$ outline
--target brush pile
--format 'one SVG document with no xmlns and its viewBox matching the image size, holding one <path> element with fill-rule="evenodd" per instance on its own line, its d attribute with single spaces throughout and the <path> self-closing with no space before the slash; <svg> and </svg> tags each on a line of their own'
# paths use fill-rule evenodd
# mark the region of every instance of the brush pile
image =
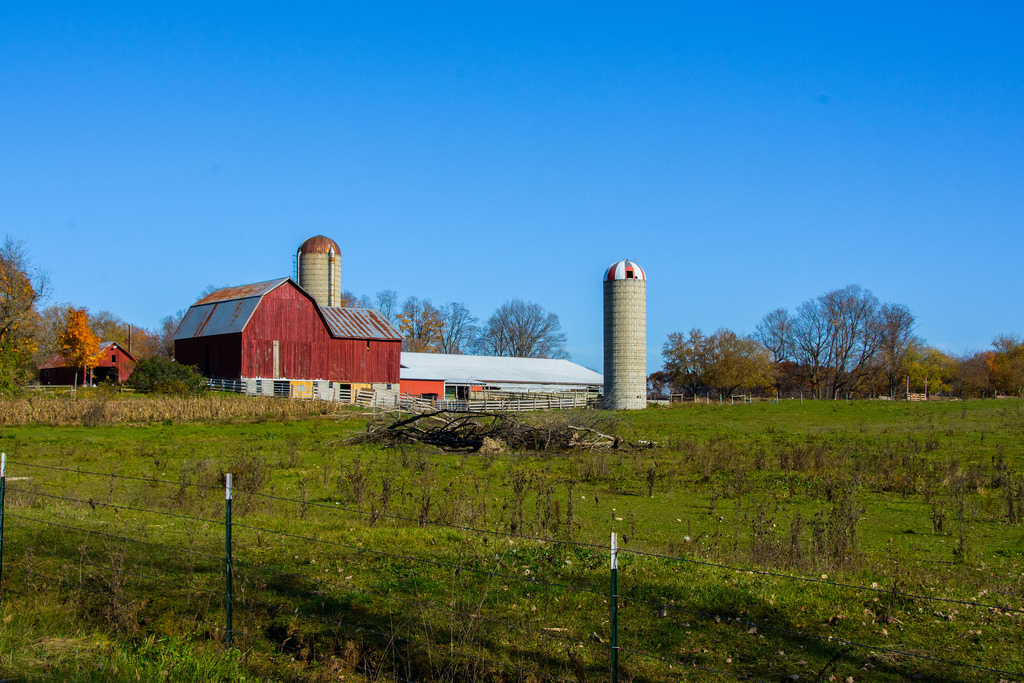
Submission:
<svg viewBox="0 0 1024 683">
<path fill-rule="evenodd" d="M 604 426 L 600 414 L 593 411 L 570 411 L 540 416 L 533 414 L 531 421 L 523 420 L 518 413 L 485 412 L 453 413 L 435 411 L 411 415 L 401 412 L 386 413 L 380 418 L 369 423 L 367 432 L 354 439 L 359 443 L 390 445 L 421 443 L 432 445 L 451 452 L 474 452 L 493 453 L 507 450 L 566 451 L 581 449 L 619 448 L 625 441 L 614 433 L 614 425 Z"/>
</svg>

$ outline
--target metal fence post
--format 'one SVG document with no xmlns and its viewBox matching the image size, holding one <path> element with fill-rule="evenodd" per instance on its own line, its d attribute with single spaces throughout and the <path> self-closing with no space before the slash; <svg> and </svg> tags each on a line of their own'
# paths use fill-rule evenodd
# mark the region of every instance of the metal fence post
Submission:
<svg viewBox="0 0 1024 683">
<path fill-rule="evenodd" d="M 232 548 L 231 531 L 232 525 L 231 521 L 232 501 L 232 476 L 230 472 L 226 474 L 226 549 L 225 562 L 226 584 L 226 642 L 230 646 L 232 642 L 233 629 L 232 624 L 232 599 L 233 595 L 232 576 Z"/>
<path fill-rule="evenodd" d="M 618 596 L 617 577 L 618 568 L 617 563 L 617 533 L 611 532 L 611 589 L 610 602 L 611 606 L 610 623 L 611 635 L 610 633 L 611 653 L 611 683 L 617 683 L 618 667 L 618 634 L 617 621 L 618 615 L 617 600 Z"/>
<path fill-rule="evenodd" d="M 3 548 L 4 513 L 5 507 L 5 492 L 6 470 L 6 453 L 0 453 L 0 587 L 2 587 Z"/>
</svg>

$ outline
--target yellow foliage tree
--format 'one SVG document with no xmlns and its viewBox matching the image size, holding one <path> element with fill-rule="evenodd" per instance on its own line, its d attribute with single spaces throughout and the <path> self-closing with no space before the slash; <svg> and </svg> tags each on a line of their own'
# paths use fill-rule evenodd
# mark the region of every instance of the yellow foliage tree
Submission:
<svg viewBox="0 0 1024 683">
<path fill-rule="evenodd" d="M 99 339 L 90 327 L 86 309 L 76 309 L 72 308 L 69 313 L 67 326 L 60 334 L 58 340 L 58 349 L 66 364 L 82 371 L 82 382 L 86 383 L 88 374 L 97 364 L 100 356 L 99 345 Z"/>
<path fill-rule="evenodd" d="M 415 297 L 409 297 L 404 303 L 401 311 L 397 317 L 399 325 L 399 329 L 403 336 L 402 348 L 406 351 L 435 353 L 441 349 L 444 326 L 444 318 L 440 311 L 428 300 L 421 300 Z"/>
<path fill-rule="evenodd" d="M 927 347 L 915 342 L 907 354 L 907 367 L 911 392 L 926 392 L 931 395 L 949 392 L 951 383 L 957 371 L 957 364 L 954 358 L 934 347 Z"/>
<path fill-rule="evenodd" d="M 7 236 L 0 245 L 0 392 L 13 390 L 27 382 L 32 374 L 30 361 L 37 348 L 36 336 L 39 320 L 36 304 L 44 296 L 47 283 L 45 277 L 33 268 L 20 242 Z"/>
<path fill-rule="evenodd" d="M 990 356 L 990 367 L 992 382 L 999 391 L 1007 395 L 1017 394 L 1024 396 L 1024 340 L 1015 335 L 1006 334 L 998 336 L 993 342 L 996 351 Z"/>
</svg>

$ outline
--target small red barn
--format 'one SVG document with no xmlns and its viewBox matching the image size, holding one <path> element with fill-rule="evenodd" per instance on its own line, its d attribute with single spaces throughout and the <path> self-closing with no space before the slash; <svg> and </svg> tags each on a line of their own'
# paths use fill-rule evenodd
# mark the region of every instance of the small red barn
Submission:
<svg viewBox="0 0 1024 683">
<path fill-rule="evenodd" d="M 99 355 L 96 367 L 92 369 L 92 382 L 111 381 L 118 384 L 124 383 L 134 371 L 137 360 L 116 342 L 107 341 L 99 344 Z M 89 380 L 88 372 L 68 366 L 64 358 L 56 354 L 39 367 L 39 379 L 41 385 L 85 385 Z"/>
<path fill-rule="evenodd" d="M 189 308 L 175 336 L 175 358 L 179 363 L 197 366 L 206 377 L 224 379 L 260 378 L 312 380 L 327 380 L 355 385 L 399 384 L 401 336 L 377 310 L 357 308 L 322 307 L 289 277 L 275 280 L 218 290 L 198 301 Z"/>
</svg>

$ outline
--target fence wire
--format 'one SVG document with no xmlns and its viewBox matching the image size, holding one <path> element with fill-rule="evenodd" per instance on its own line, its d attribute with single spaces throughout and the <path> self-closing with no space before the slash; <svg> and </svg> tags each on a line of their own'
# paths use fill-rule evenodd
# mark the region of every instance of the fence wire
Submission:
<svg viewBox="0 0 1024 683">
<path fill-rule="evenodd" d="M 113 511 L 115 520 L 103 519 L 106 531 L 44 517 L 45 506 L 31 504 L 32 515 L 5 511 L 8 537 L 19 533 L 18 540 L 3 538 L 2 569 L 53 579 L 56 585 L 73 583 L 68 576 L 44 572 L 37 566 L 40 555 L 68 563 L 160 585 L 223 601 L 223 592 L 198 585 L 223 570 L 224 556 L 214 549 L 221 540 L 221 520 L 85 497 L 8 485 L 7 493 L 68 503 L 97 515 L 99 509 Z M 303 601 L 322 601 L 339 595 L 391 603 L 391 616 L 399 609 L 420 617 L 430 611 L 453 622 L 461 620 L 478 628 L 484 624 L 500 633 L 558 643 L 569 653 L 581 648 L 601 654 L 610 648 L 594 631 L 589 637 L 562 629 L 526 624 L 488 614 L 439 605 L 347 581 L 330 580 L 286 566 L 263 563 L 253 558 L 234 560 L 233 573 L 241 582 L 241 596 L 236 604 L 250 612 L 250 617 L 260 614 L 305 619 L 375 638 L 391 649 L 399 642 L 431 652 L 439 643 L 415 638 L 410 633 L 331 616 L 302 608 Z M 758 620 L 718 615 L 636 596 L 628 587 L 614 595 L 604 589 L 512 573 L 500 553 L 492 553 L 496 568 L 487 568 L 468 562 L 369 547 L 246 523 L 232 522 L 234 529 L 277 538 L 302 547 L 308 553 L 316 548 L 371 556 L 400 564 L 406 571 L 416 568 L 443 571 L 454 592 L 472 590 L 466 579 L 474 575 L 484 582 L 481 608 L 497 581 L 566 596 L 582 596 L 603 609 L 610 598 L 644 606 L 664 617 L 671 613 L 687 614 L 759 631 L 773 632 L 799 641 L 818 642 L 837 649 L 829 666 L 851 648 L 988 674 L 1024 678 L 1024 674 L 953 659 L 780 626 Z M 709 568 L 735 574 L 752 575 L 819 586 L 830 589 L 878 594 L 902 599 L 1020 614 L 1024 612 L 1017 607 L 906 592 L 892 587 L 867 586 L 657 553 L 621 548 L 618 554 Z M 96 538 L 110 546 L 130 546 L 179 558 L 204 560 L 209 566 L 190 565 L 187 582 L 150 573 L 162 560 L 157 559 L 128 568 L 87 558 L 88 540 Z M 122 511 L 171 519 L 191 525 L 193 536 L 188 546 L 160 543 L 111 532 L 108 525 L 127 522 L 119 517 Z M 336 505 L 238 489 L 237 494 L 325 511 L 335 524 L 350 517 L 384 519 L 399 525 L 424 526 L 423 520 L 397 515 L 383 515 Z M 609 553 L 609 546 L 428 521 L 429 528 L 536 544 Z M 182 490 L 220 491 L 220 487 L 176 481 L 9 461 L 8 465 L 69 473 L 78 477 L 172 486 Z M 669 666 L 742 680 L 761 681 L 756 677 L 711 667 L 635 646 L 617 648 L 620 652 Z M 484 656 L 451 639 L 444 648 L 446 656 L 516 673 L 524 677 L 533 672 L 525 666 Z M 273 603 L 258 597 L 270 581 L 307 582 L 308 586 Z M 388 668 L 352 664 L 354 669 L 396 680 L 413 681 Z M 77 549 L 78 555 L 49 547 L 40 530 L 59 534 L 63 545 Z M 581 665 L 573 656 L 547 665 L 565 671 Z M 249 640 L 264 638 L 282 651 L 292 647 L 267 635 L 244 634 Z M 580 680 L 579 670 L 574 677 L 549 680 Z"/>
</svg>

